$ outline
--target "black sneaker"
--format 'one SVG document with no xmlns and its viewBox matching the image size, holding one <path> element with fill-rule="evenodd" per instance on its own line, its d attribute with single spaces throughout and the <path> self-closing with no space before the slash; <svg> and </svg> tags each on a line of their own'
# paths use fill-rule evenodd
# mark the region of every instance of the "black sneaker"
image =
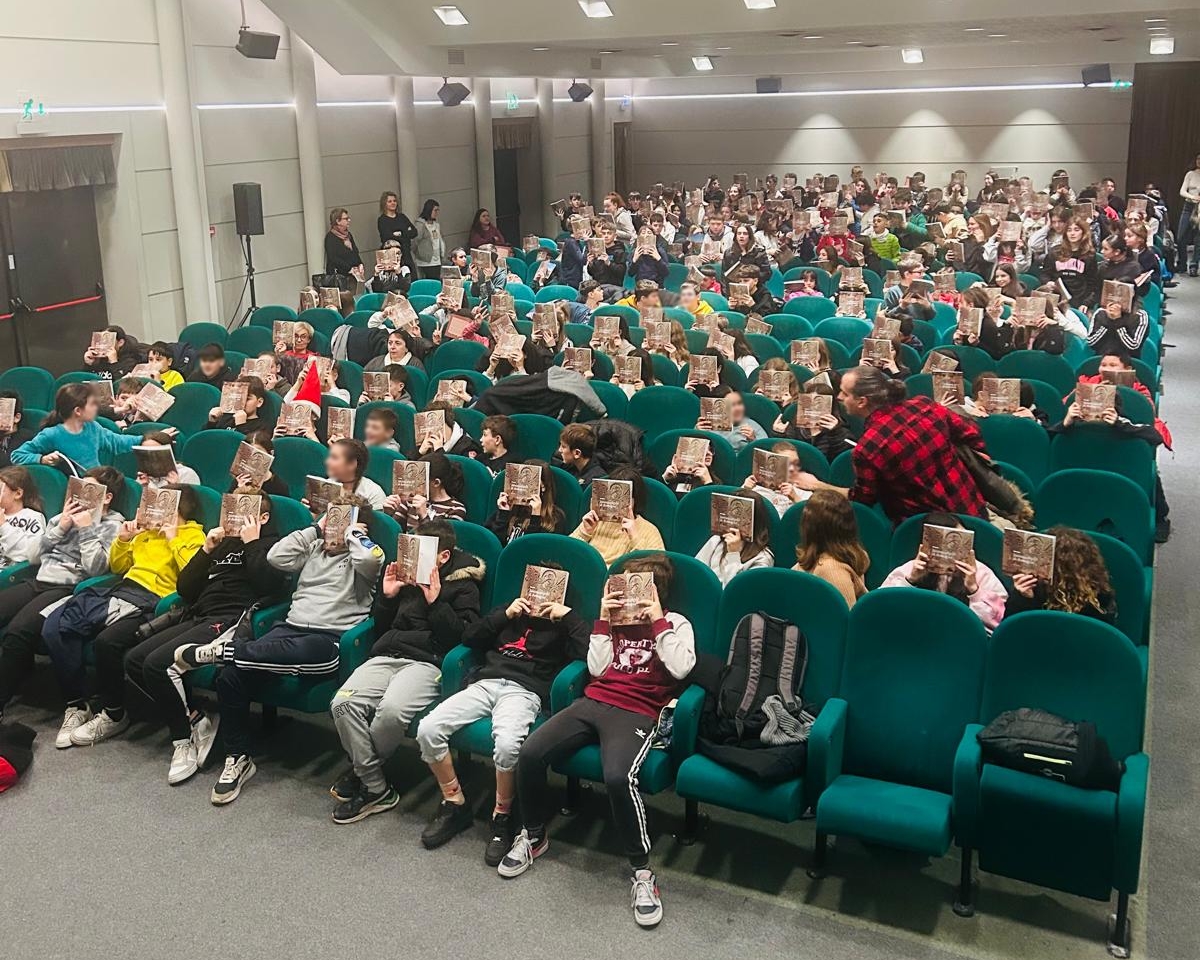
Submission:
<svg viewBox="0 0 1200 960">
<path fill-rule="evenodd" d="M 362 788 L 362 783 L 360 779 L 351 769 L 341 776 L 330 789 L 330 795 L 340 803 L 347 803 L 352 801 L 360 792 Z"/>
<path fill-rule="evenodd" d="M 426 849 L 434 849 L 447 843 L 460 833 L 470 828 L 473 820 L 472 814 L 466 803 L 455 804 L 443 799 L 438 809 L 421 834 L 421 842 Z"/>
<path fill-rule="evenodd" d="M 1156 522 L 1155 539 L 1155 544 L 1161 544 L 1165 543 L 1169 540 L 1171 532 L 1171 522 L 1168 518 Z"/>
<path fill-rule="evenodd" d="M 399 804 L 399 796 L 395 789 L 389 788 L 381 794 L 369 795 L 362 789 L 350 800 L 339 804 L 331 816 L 336 824 L 348 824 L 360 821 L 371 815 L 393 809 Z"/>
<path fill-rule="evenodd" d="M 490 867 L 497 867 L 512 847 L 513 839 L 513 831 L 512 818 L 510 814 L 495 814 L 492 819 L 491 828 L 491 836 L 486 846 L 485 853 L 485 864 Z"/>
<path fill-rule="evenodd" d="M 210 799 L 213 805 L 223 805 L 233 802 L 239 795 L 244 784 L 256 774 L 256 768 L 252 759 L 246 755 L 227 756 L 223 770 L 211 793 Z"/>
</svg>

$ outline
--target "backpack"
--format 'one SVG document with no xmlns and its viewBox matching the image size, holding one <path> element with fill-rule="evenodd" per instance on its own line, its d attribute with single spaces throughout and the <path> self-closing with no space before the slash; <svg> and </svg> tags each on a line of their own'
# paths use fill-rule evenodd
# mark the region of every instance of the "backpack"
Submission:
<svg viewBox="0 0 1200 960">
<path fill-rule="evenodd" d="M 1040 709 L 1022 708 L 1002 713 L 976 735 L 984 762 L 1006 767 L 1088 789 L 1118 790 L 1124 765 L 1112 757 L 1107 744 L 1099 735 L 1093 722 L 1087 721 L 1076 723 Z"/>
<path fill-rule="evenodd" d="M 196 369 L 198 362 L 198 349 L 192 344 L 185 342 L 177 342 L 171 345 L 173 356 L 173 369 L 181 373 L 185 379 Z"/>
<path fill-rule="evenodd" d="M 646 472 L 647 463 L 643 450 L 644 431 L 637 427 L 624 421 L 605 418 L 594 423 L 596 437 L 595 458 L 607 474 L 620 467 L 629 467 L 642 474 Z"/>
<path fill-rule="evenodd" d="M 739 741 L 759 738 L 769 716 L 762 706 L 769 697 L 778 696 L 789 713 L 797 716 L 801 710 L 795 691 L 802 687 L 807 664 L 807 642 L 796 624 L 758 612 L 742 617 L 735 629 L 716 698 L 716 720 L 713 739 L 733 739 Z"/>
</svg>

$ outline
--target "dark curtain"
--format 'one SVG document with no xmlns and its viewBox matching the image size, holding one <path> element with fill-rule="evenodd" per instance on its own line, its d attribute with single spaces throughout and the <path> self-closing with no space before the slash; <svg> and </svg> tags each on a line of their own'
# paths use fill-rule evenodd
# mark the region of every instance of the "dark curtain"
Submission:
<svg viewBox="0 0 1200 960">
<path fill-rule="evenodd" d="M 23 148 L 4 151 L 8 175 L 7 182 L 0 178 L 0 190 L 16 191 L 64 190 L 82 186 L 96 186 L 116 183 L 116 173 L 112 147 L 108 145 L 82 145 L 66 147 Z"/>
<path fill-rule="evenodd" d="M 1138 193 L 1149 183 L 1156 184 L 1170 205 L 1172 230 L 1177 223 L 1182 202 L 1178 193 L 1182 180 L 1200 153 L 1200 62 L 1140 63 L 1135 65 L 1127 176 L 1127 193 Z"/>
</svg>

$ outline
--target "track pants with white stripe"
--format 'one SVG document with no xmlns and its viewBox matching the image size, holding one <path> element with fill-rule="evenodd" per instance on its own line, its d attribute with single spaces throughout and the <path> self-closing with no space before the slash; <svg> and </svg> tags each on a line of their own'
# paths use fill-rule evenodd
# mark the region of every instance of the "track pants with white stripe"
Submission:
<svg viewBox="0 0 1200 960">
<path fill-rule="evenodd" d="M 281 675 L 323 677 L 336 674 L 339 667 L 339 633 L 302 628 L 284 623 L 272 628 L 261 638 L 237 642 L 225 650 L 225 664 L 217 675 L 216 688 L 222 720 L 222 731 L 228 755 L 251 754 L 249 727 L 250 705 L 266 683 Z"/>
<path fill-rule="evenodd" d="M 644 805 L 639 791 L 638 774 L 652 745 L 653 718 L 583 697 L 550 718 L 530 735 L 521 748 L 517 768 L 517 790 L 524 824 L 533 836 L 543 834 L 550 812 L 551 798 L 545 775 L 548 767 L 570 756 L 581 747 L 599 743 L 604 779 L 615 823 L 631 865 L 637 870 L 648 866 L 650 844 Z"/>
</svg>

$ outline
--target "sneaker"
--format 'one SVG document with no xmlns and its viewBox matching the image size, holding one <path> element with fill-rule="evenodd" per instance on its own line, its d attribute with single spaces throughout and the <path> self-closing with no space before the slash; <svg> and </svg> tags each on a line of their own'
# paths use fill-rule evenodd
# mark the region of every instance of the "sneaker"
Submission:
<svg viewBox="0 0 1200 960">
<path fill-rule="evenodd" d="M 485 848 L 485 864 L 490 867 L 498 867 L 513 845 L 513 828 L 511 814 L 494 814 L 491 823 L 491 836 Z"/>
<path fill-rule="evenodd" d="M 631 901 L 635 922 L 643 928 L 653 928 L 661 922 L 663 915 L 662 904 L 655 876 L 649 869 L 636 870 L 632 878 Z"/>
<path fill-rule="evenodd" d="M 387 811 L 395 808 L 399 802 L 399 796 L 396 790 L 390 787 L 381 794 L 369 795 L 362 789 L 351 799 L 338 805 L 332 815 L 333 821 L 338 824 L 348 824 L 360 821 L 373 814 Z"/>
<path fill-rule="evenodd" d="M 168 773 L 168 785 L 175 785 L 182 783 L 191 778 L 197 771 L 199 767 L 196 746 L 194 740 L 190 739 L 173 741 L 173 754 Z"/>
<path fill-rule="evenodd" d="M 1168 518 L 1156 522 L 1155 537 L 1155 544 L 1161 544 L 1168 542 L 1171 532 L 1171 522 Z"/>
<path fill-rule="evenodd" d="M 70 736 L 71 743 L 76 746 L 91 746 L 118 735 L 128 728 L 130 721 L 127 713 L 119 720 L 112 720 L 106 712 L 102 710 L 72 732 Z"/>
<path fill-rule="evenodd" d="M 76 729 L 90 721 L 93 717 L 90 707 L 80 707 L 68 706 L 65 711 L 63 721 L 56 738 L 55 745 L 58 749 L 65 749 L 73 746 L 72 735 Z"/>
<path fill-rule="evenodd" d="M 341 776 L 330 789 L 331 796 L 340 803 L 350 803 L 356 795 L 362 791 L 362 783 L 360 779 L 351 769 Z"/>
<path fill-rule="evenodd" d="M 214 744 L 220 721 L 219 714 L 204 714 L 197 723 L 193 725 L 191 738 L 196 751 L 197 770 L 205 767 Z"/>
<path fill-rule="evenodd" d="M 175 666 L 179 671 L 184 672 L 215 664 L 222 660 L 226 641 L 218 639 L 205 644 L 186 644 L 177 648 L 175 652 Z"/>
<path fill-rule="evenodd" d="M 460 833 L 470 828 L 473 820 L 472 813 L 465 802 L 461 804 L 455 804 L 443 799 L 434 815 L 421 833 L 421 842 L 426 849 L 434 849 L 447 843 Z"/>
<path fill-rule="evenodd" d="M 248 755 L 226 756 L 224 768 L 217 782 L 212 791 L 210 799 L 214 805 L 222 805 L 230 803 L 237 798 L 243 786 L 256 772 L 256 768 L 252 759 Z"/>
<path fill-rule="evenodd" d="M 522 829 L 516 838 L 510 850 L 501 860 L 497 868 L 498 873 L 501 877 L 509 879 L 517 877 L 526 872 L 532 865 L 535 859 L 545 853 L 549 845 L 548 836 L 544 836 L 535 843 L 531 841 L 527 830 Z"/>
</svg>

